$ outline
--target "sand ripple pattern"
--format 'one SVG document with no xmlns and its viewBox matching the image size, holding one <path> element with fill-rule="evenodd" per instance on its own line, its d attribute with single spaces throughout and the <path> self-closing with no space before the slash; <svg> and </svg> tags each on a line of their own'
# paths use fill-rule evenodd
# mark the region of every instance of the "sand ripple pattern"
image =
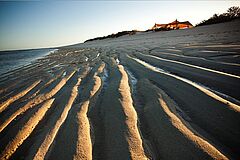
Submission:
<svg viewBox="0 0 240 160">
<path fill-rule="evenodd" d="M 187 30 L 178 30 L 166 32 L 157 32 L 139 33 L 135 35 L 123 36 L 118 38 L 95 41 L 60 48 L 55 52 L 33 63 L 0 76 L 0 159 L 30 159 L 41 160 L 45 159 L 104 160 L 145 160 L 149 159 L 156 160 L 193 160 L 197 159 L 214 160 L 240 159 L 240 61 L 239 39 L 240 35 L 240 20 L 232 22 L 195 28 Z"/>
</svg>

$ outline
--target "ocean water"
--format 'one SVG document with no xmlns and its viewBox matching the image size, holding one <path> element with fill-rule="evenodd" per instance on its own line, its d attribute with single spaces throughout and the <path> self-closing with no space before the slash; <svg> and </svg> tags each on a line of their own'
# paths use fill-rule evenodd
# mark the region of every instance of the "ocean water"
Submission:
<svg viewBox="0 0 240 160">
<path fill-rule="evenodd" d="M 20 68 L 27 65 L 32 63 L 36 60 L 45 56 L 56 50 L 57 49 L 32 49 L 30 50 L 24 50 L 6 51 L 0 51 L 0 75 L 1 75 L 8 72 L 18 68 Z"/>
</svg>

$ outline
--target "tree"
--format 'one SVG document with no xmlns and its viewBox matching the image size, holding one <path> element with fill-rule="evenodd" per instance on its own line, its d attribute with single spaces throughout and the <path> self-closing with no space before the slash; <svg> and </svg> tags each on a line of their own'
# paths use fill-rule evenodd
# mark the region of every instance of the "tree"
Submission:
<svg viewBox="0 0 240 160">
<path fill-rule="evenodd" d="M 211 18 L 213 19 L 217 19 L 219 17 L 218 14 L 214 14 Z"/>
<path fill-rule="evenodd" d="M 233 17 L 237 17 L 235 18 L 240 17 L 240 8 L 237 6 L 232 6 L 234 7 L 230 7 L 227 11 L 228 15 L 232 18 Z"/>
<path fill-rule="evenodd" d="M 240 8 L 237 6 L 232 6 L 234 7 L 230 7 L 227 11 L 227 13 L 223 13 L 218 15 L 219 14 L 215 14 L 207 20 L 205 20 L 196 25 L 197 26 L 199 26 L 206 25 L 219 23 L 226 22 L 239 18 L 240 18 Z"/>
</svg>

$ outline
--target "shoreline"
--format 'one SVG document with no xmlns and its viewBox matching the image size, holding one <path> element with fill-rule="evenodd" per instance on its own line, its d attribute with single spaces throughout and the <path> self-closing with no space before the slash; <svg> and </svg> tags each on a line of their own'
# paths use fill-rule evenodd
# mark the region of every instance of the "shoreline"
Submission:
<svg viewBox="0 0 240 160">
<path fill-rule="evenodd" d="M 11 52 L 4 55 L 4 53 L 0 54 L 0 58 L 1 58 L 3 59 L 0 61 L 4 61 L 4 58 L 1 57 L 7 56 L 6 57 L 10 54 L 10 55 L 12 54 L 16 54 L 16 51 L 17 52 L 21 51 L 22 52 L 22 51 L 26 52 L 30 52 L 34 51 L 33 52 L 37 50 L 38 51 L 43 50 L 43 52 L 45 53 L 37 53 L 35 54 L 40 54 L 39 56 L 31 57 L 33 58 L 29 57 L 27 59 L 31 60 L 29 61 L 23 62 L 19 62 L 22 63 L 14 66 L 10 66 L 13 68 L 6 71 L 1 71 L 1 70 L 3 70 L 7 67 L 3 64 L 2 63 L 2 68 L 0 71 L 0 74 L 3 75 L 8 74 L 8 72 L 15 72 L 13 71 L 18 70 L 20 69 L 28 66 L 32 64 L 32 63 L 36 63 L 36 61 L 45 57 L 52 53 L 56 52 L 58 49 L 33 49 L 28 50 L 22 50 L 6 51 L 0 51 L 1 52 Z M 18 57 L 15 57 L 16 60 L 12 60 L 17 62 L 17 59 Z M 10 61 L 9 63 L 15 63 Z M 45 50 L 50 50 L 48 51 L 44 51 Z M 22 53 L 17 53 L 17 54 L 21 54 Z M 18 56 L 18 55 L 15 55 L 17 56 Z M 19 55 L 20 56 L 22 55 Z"/>
</svg>

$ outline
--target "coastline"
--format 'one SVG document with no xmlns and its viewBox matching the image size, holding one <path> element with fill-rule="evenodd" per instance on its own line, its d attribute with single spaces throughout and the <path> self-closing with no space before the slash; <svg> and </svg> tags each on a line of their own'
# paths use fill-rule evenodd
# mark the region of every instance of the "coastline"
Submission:
<svg viewBox="0 0 240 160">
<path fill-rule="evenodd" d="M 0 51 L 0 65 L 1 69 L 0 70 L 0 74 L 3 75 L 7 74 L 9 72 L 20 69 L 23 67 L 26 67 L 31 64 L 36 62 L 38 60 L 52 53 L 57 51 L 59 49 L 31 49 L 27 50 L 18 50 L 4 51 Z M 30 52 L 37 52 L 33 54 Z M 29 53 L 31 54 L 30 57 L 28 53 Z M 23 60 L 19 60 L 19 58 L 21 59 Z M 23 51 L 24 53 L 22 53 Z M 25 54 L 25 57 L 24 55 Z"/>
</svg>

